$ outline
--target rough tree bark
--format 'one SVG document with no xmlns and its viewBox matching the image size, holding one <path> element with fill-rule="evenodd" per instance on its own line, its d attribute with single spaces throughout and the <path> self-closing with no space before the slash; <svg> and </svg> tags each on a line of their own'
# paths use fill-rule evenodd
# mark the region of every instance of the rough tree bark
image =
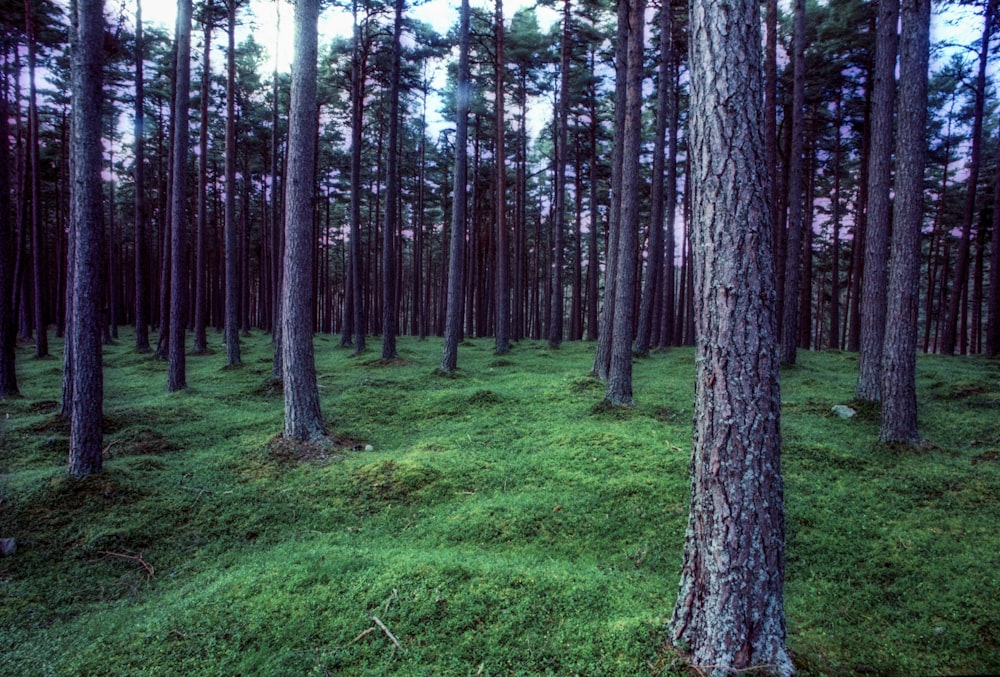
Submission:
<svg viewBox="0 0 1000 677">
<path fill-rule="evenodd" d="M 895 205 L 889 271 L 887 327 L 883 358 L 880 439 L 885 442 L 919 443 L 915 371 L 918 324 L 921 228 L 923 217 L 923 192 L 928 81 L 930 0 L 901 0 L 902 29 L 900 40 L 900 81 L 898 103 L 895 194 L 900 197 Z"/>
<path fill-rule="evenodd" d="M 890 199 L 892 160 L 894 141 L 893 118 L 896 85 L 895 72 L 898 35 L 897 31 L 899 0 L 882 0 L 879 4 L 871 120 L 871 139 L 868 163 L 868 203 L 860 311 L 861 327 L 858 378 L 855 391 L 856 399 L 873 402 L 880 400 L 881 366 L 885 329 L 887 266 L 892 205 Z"/>
<path fill-rule="evenodd" d="M 789 676 L 794 669 L 784 643 L 786 631 L 783 602 L 784 548 L 783 490 L 780 469 L 780 410 L 771 217 L 769 212 L 762 112 L 761 40 L 757 1 L 694 0 L 691 15 L 691 112 L 690 133 L 693 222 L 693 249 L 695 253 L 696 403 L 690 510 L 679 596 L 671 623 L 672 640 L 690 652 L 690 662 L 717 676 L 754 668 Z"/>
<path fill-rule="evenodd" d="M 324 426 L 320 406 L 313 348 L 314 265 L 312 247 L 315 188 L 315 141 L 318 131 L 316 111 L 317 87 L 318 0 L 295 0 L 295 54 L 292 74 L 286 188 L 284 279 L 282 291 L 282 332 L 284 403 L 284 437 L 313 443 L 324 437 Z"/>
<path fill-rule="evenodd" d="M 401 39 L 404 5 L 404 0 L 395 0 L 395 4 L 389 98 L 387 153 L 387 170 L 383 242 L 382 292 L 383 296 L 382 331 L 382 360 L 391 360 L 398 357 L 396 346 L 397 320 L 396 239 L 399 185 L 399 132 L 400 122 L 399 101 L 400 95 Z"/>
<path fill-rule="evenodd" d="M 226 182 L 224 212 L 225 250 L 225 298 L 224 331 L 228 366 L 240 365 L 241 355 L 239 337 L 240 307 L 239 255 L 238 228 L 236 210 L 236 157 L 235 104 L 236 93 L 235 36 L 237 0 L 227 0 L 227 18 L 228 38 L 227 61 L 225 163 Z"/>
<path fill-rule="evenodd" d="M 104 240 L 102 217 L 102 190 L 101 183 L 102 161 L 101 120 L 104 23 L 102 0 L 76 0 L 75 33 L 72 55 L 73 124 L 72 129 L 72 215 L 73 224 L 72 303 L 72 318 L 67 328 L 67 349 L 71 356 L 71 391 L 70 416 L 71 424 L 68 471 L 71 476 L 82 477 L 102 471 L 103 374 L 102 370 L 101 311 Z"/>
</svg>

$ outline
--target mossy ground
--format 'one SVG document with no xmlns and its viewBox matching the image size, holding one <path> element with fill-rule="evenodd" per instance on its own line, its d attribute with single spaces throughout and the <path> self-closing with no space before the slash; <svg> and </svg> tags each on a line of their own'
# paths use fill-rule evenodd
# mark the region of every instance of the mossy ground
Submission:
<svg viewBox="0 0 1000 677">
<path fill-rule="evenodd" d="M 337 337 L 316 337 L 316 351 L 325 418 L 340 447 L 308 452 L 273 443 L 282 418 L 281 392 L 270 381 L 270 338 L 259 334 L 243 338 L 243 367 L 224 370 L 220 337 L 213 336 L 215 355 L 188 357 L 188 391 L 167 394 L 165 364 L 134 352 L 128 336 L 106 349 L 106 471 L 82 482 L 66 477 L 67 429 L 57 421 L 61 361 L 32 359 L 30 347 L 22 348 L 18 365 L 23 397 L 0 402 L 0 537 L 16 537 L 18 554 L 0 560 L 0 675 L 509 675 L 604 675 L 681 674 L 662 641 L 677 590 L 686 517 L 693 388 L 693 354 L 685 348 L 636 362 L 636 406 L 623 410 L 602 408 L 603 385 L 588 375 L 594 345 L 522 342 L 508 355 L 496 357 L 490 340 L 468 340 L 460 347 L 458 372 L 450 379 L 436 374 L 441 341 L 400 339 L 401 360 L 385 363 L 338 348 Z M 829 413 L 834 404 L 850 402 L 857 361 L 850 353 L 800 353 L 800 365 L 782 373 L 788 552 L 786 595 L 790 644 L 802 675 L 990 673 L 1000 671 L 1000 423 L 1000 363 L 981 358 L 919 358 L 922 433 L 928 442 L 917 449 L 878 446 L 876 410 L 845 421 Z"/>
</svg>

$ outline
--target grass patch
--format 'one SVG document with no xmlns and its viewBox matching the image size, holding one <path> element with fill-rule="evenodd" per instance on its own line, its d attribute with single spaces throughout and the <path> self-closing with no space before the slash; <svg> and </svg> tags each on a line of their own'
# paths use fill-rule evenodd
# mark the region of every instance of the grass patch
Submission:
<svg viewBox="0 0 1000 677">
<path fill-rule="evenodd" d="M 589 376 L 593 344 L 565 343 L 555 352 L 543 342 L 522 341 L 498 360 L 491 339 L 465 339 L 459 352 L 459 370 L 443 379 L 436 371 L 441 342 L 400 338 L 400 360 L 358 359 L 319 336 L 316 353 L 323 410 L 332 438 L 320 446 L 282 441 L 281 387 L 270 380 L 270 340 L 263 333 L 242 338 L 243 368 L 223 370 L 221 337 L 212 336 L 214 354 L 188 359 L 188 391 L 166 394 L 166 364 L 133 352 L 126 334 L 106 351 L 106 472 L 82 481 L 66 478 L 67 429 L 58 421 L 59 361 L 33 361 L 28 345 L 18 349 L 22 397 L 0 401 L 0 537 L 16 537 L 18 554 L 0 559 L 0 674 L 593 675 L 686 674 L 662 642 L 677 590 L 687 513 L 694 365 L 690 348 L 653 353 L 634 370 L 634 407 L 605 406 L 602 382 Z M 849 353 L 800 353 L 798 366 L 781 374 L 788 553 L 786 593 L 790 645 L 801 675 L 989 673 L 1000 671 L 999 469 L 995 405 L 1000 394 L 1000 364 L 984 359 L 923 356 L 918 361 L 922 446 L 900 448 L 877 444 L 878 408 L 862 408 L 852 420 L 830 414 L 833 404 L 852 404 L 857 359 Z"/>
</svg>

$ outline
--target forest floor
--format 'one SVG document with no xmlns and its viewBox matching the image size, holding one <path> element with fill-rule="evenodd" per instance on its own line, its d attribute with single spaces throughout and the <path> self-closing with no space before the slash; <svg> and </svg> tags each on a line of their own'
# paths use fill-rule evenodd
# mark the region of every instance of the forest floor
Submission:
<svg viewBox="0 0 1000 677">
<path fill-rule="evenodd" d="M 80 482 L 66 477 L 67 428 L 57 420 L 61 358 L 33 360 L 31 346 L 21 347 L 18 365 L 22 397 L 0 402 L 0 537 L 16 537 L 17 554 L 0 558 L 0 675 L 684 675 L 663 639 L 677 592 L 687 511 L 694 368 L 692 349 L 675 349 L 635 362 L 635 407 L 609 410 L 601 405 L 604 385 L 589 376 L 594 344 L 566 343 L 559 351 L 525 340 L 504 357 L 494 355 L 492 340 L 468 340 L 459 348 L 459 370 L 452 378 L 438 374 L 441 340 L 400 339 L 401 360 L 383 364 L 374 349 L 356 358 L 330 335 L 315 340 L 324 415 L 341 448 L 311 451 L 274 442 L 283 421 L 281 391 L 269 383 L 271 344 L 263 333 L 242 338 L 244 366 L 227 370 L 220 336 L 211 335 L 213 355 L 188 357 L 188 391 L 167 394 L 165 363 L 135 352 L 128 333 L 105 351 L 105 472 Z M 852 403 L 856 355 L 800 352 L 800 364 L 782 373 L 788 559 L 786 585 L 788 641 L 801 675 L 1000 673 L 1000 361 L 922 355 L 918 364 L 922 446 L 914 449 L 877 444 L 877 411 L 863 406 L 851 420 L 835 417 L 830 407 Z"/>
</svg>

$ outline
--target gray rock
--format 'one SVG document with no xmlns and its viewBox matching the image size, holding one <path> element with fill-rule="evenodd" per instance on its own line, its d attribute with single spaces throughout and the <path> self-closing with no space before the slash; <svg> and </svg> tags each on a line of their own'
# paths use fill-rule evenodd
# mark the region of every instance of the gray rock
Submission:
<svg viewBox="0 0 1000 677">
<path fill-rule="evenodd" d="M 9 556 L 16 554 L 16 542 L 14 538 L 0 538 L 0 555 Z"/>
<path fill-rule="evenodd" d="M 857 412 L 852 408 L 846 405 L 836 405 L 831 409 L 832 413 L 841 418 L 849 419 L 855 416 Z"/>
<path fill-rule="evenodd" d="M 370 444 L 368 444 L 364 446 L 364 451 L 369 452 L 374 451 L 374 446 Z"/>
</svg>

